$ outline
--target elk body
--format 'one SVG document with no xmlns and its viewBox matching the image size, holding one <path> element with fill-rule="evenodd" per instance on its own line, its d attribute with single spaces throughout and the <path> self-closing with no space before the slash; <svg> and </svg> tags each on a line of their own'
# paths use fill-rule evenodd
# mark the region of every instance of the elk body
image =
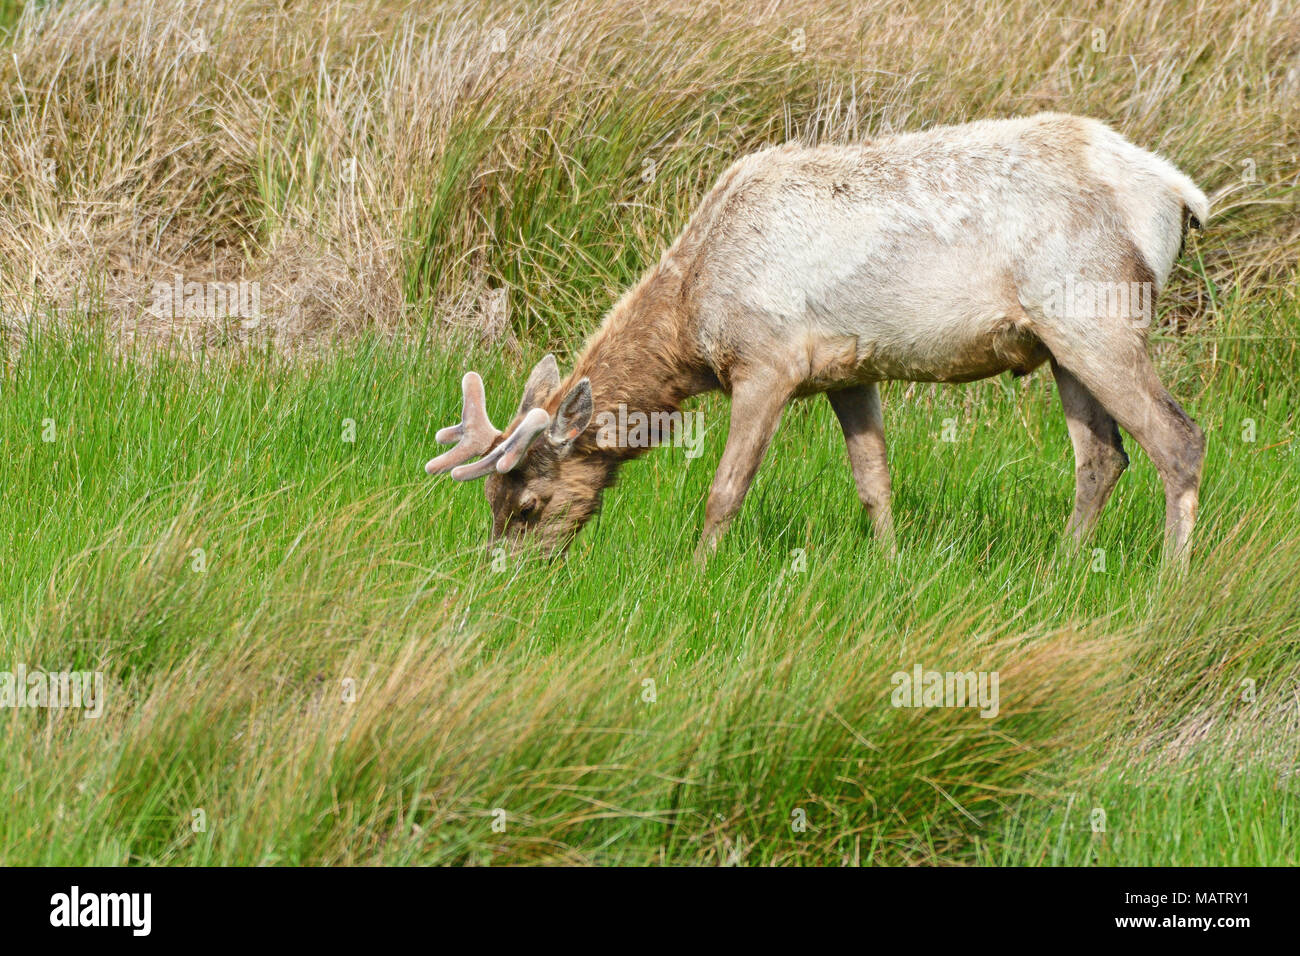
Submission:
<svg viewBox="0 0 1300 956">
<path fill-rule="evenodd" d="M 1117 423 L 1143 447 L 1163 480 L 1166 502 L 1165 551 L 1184 562 L 1197 510 L 1204 434 L 1162 386 L 1144 348 L 1153 300 L 1180 254 L 1187 227 L 1207 221 L 1208 201 L 1190 180 L 1162 158 L 1137 147 L 1098 121 L 1068 115 L 1044 114 L 1022 119 L 984 121 L 883 138 L 856 146 L 774 147 L 739 160 L 725 172 L 660 261 L 615 305 L 564 381 L 551 355 L 533 369 L 514 419 L 500 432 L 487 420 L 481 381 L 473 372 L 464 377 L 464 422 L 437 435 L 458 445 L 425 467 L 462 480 L 486 476 L 494 537 L 533 538 L 549 548 L 562 547 L 593 514 L 621 464 L 644 449 L 602 441 L 592 419 L 613 411 L 672 412 L 693 395 L 721 388 L 731 396 L 730 429 L 706 507 L 701 550 L 707 554 L 737 512 L 788 401 L 824 391 L 844 431 L 857 491 L 879 536 L 893 549 L 890 484 L 878 386 L 881 381 L 965 382 L 1051 363 L 1076 460 L 1076 498 L 1067 530 L 1080 539 L 1090 531 L 1127 462 Z"/>
</svg>

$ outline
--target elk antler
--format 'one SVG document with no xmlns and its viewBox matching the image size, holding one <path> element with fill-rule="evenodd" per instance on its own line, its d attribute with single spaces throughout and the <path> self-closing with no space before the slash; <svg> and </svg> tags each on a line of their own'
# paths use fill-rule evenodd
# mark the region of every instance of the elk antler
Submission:
<svg viewBox="0 0 1300 956">
<path fill-rule="evenodd" d="M 481 377 L 474 371 L 465 374 L 462 380 L 463 401 L 462 420 L 459 424 L 439 430 L 435 437 L 440 444 L 456 443 L 453 448 L 428 462 L 424 468 L 429 475 L 443 473 L 463 464 L 472 458 L 485 454 L 501 432 L 492 425 L 486 410 L 484 386 Z"/>
<path fill-rule="evenodd" d="M 464 481 L 484 476 L 494 470 L 503 474 L 517 467 L 531 445 L 550 423 L 552 417 L 541 407 L 532 408 L 504 441 L 492 448 L 493 443 L 502 433 L 491 424 L 486 411 L 484 388 L 480 375 L 469 371 L 462 380 L 463 398 L 462 423 L 439 430 L 435 437 L 442 444 L 456 442 L 455 447 L 427 463 L 424 470 L 431 475 L 449 471 L 453 480 Z M 466 464 L 468 460 L 480 455 L 484 456 L 477 462 Z"/>
<path fill-rule="evenodd" d="M 460 466 L 452 470 L 451 477 L 460 482 L 485 476 L 494 470 L 503 474 L 516 468 L 532 444 L 550 423 L 550 416 L 543 408 L 532 408 L 510 435 L 486 456 L 474 463 Z"/>
</svg>

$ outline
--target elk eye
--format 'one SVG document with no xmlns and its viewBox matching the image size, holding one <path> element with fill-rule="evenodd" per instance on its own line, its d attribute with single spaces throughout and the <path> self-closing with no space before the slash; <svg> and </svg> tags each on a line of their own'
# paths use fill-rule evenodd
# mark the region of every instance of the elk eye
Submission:
<svg viewBox="0 0 1300 956">
<path fill-rule="evenodd" d="M 539 502 L 537 498 L 530 495 L 521 499 L 518 505 L 517 514 L 520 518 L 528 519 L 534 516 L 538 509 Z"/>
</svg>

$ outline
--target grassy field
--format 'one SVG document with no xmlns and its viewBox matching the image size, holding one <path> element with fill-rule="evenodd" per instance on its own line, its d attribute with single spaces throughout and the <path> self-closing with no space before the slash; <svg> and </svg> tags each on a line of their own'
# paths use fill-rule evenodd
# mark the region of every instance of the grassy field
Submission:
<svg viewBox="0 0 1300 956">
<path fill-rule="evenodd" d="M 1098 3 L 1089 20 L 1046 2 L 903 16 L 887 5 L 791 4 L 758 17 L 740 7 L 631 9 L 570 0 L 526 5 L 460 2 L 425 11 L 393 3 L 2 3 L 0 235 L 0 447 L 7 470 L 0 502 L 0 667 L 103 672 L 107 708 L 94 720 L 75 710 L 0 710 L 0 864 L 664 863 L 669 864 L 1300 864 L 1300 300 L 1297 166 L 1300 18 L 1284 4 Z M 1060 544 L 1073 493 L 1073 459 L 1050 374 L 950 388 L 892 383 L 883 389 L 900 554 L 891 561 L 871 543 L 833 413 L 821 397 L 790 408 L 737 522 L 705 569 L 691 560 L 728 421 L 724 398 L 695 401 L 708 429 L 701 458 L 665 447 L 632 464 L 563 562 L 503 560 L 485 549 L 489 512 L 480 488 L 424 476 L 436 429 L 458 419 L 462 371 L 483 372 L 495 421 L 507 419 L 531 362 L 555 347 L 564 366 L 620 290 L 660 253 L 719 169 L 750 148 L 790 136 L 818 142 L 1047 107 L 1096 115 L 1174 159 L 1212 195 L 1217 215 L 1180 263 L 1151 344 L 1162 378 L 1209 438 L 1196 547 L 1186 577 L 1160 569 L 1163 494 L 1140 448 L 1086 550 Z M 162 321 L 146 312 L 150 286 L 178 274 L 199 281 L 258 280 L 265 319 Z M 892 707 L 892 674 L 924 670 L 998 672 L 1000 713 Z"/>
<path fill-rule="evenodd" d="M 705 401 L 706 454 L 664 448 L 627 468 L 604 513 L 563 563 L 495 561 L 483 548 L 488 512 L 479 489 L 423 476 L 435 429 L 456 416 L 458 362 L 436 349 L 361 343 L 310 364 L 267 354 L 141 361 L 114 357 L 102 334 L 35 340 L 7 370 L 0 413 L 8 470 L 0 527 L 13 545 L 0 573 L 6 656 L 34 667 L 106 671 L 107 714 L 17 712 L 6 720 L 0 841 L 7 862 L 287 863 L 576 861 L 1297 863 L 1300 504 L 1293 419 L 1300 351 L 1277 340 L 1296 312 L 1227 307 L 1219 336 L 1169 342 L 1162 367 L 1211 436 L 1199 543 L 1188 578 L 1163 578 L 1158 563 L 1162 500 L 1150 463 L 1137 450 L 1091 550 L 1076 554 L 1057 545 L 1072 493 L 1071 454 L 1049 376 L 886 394 L 902 552 L 892 564 L 871 545 L 830 408 L 821 398 L 792 408 L 732 536 L 704 572 L 691 559 L 726 417 L 723 401 Z M 1000 714 L 892 708 L 890 674 L 923 667 L 1000 673 Z M 468 357 L 494 382 L 510 373 L 485 355 Z M 943 441 L 944 419 L 957 421 L 955 441 Z"/>
</svg>

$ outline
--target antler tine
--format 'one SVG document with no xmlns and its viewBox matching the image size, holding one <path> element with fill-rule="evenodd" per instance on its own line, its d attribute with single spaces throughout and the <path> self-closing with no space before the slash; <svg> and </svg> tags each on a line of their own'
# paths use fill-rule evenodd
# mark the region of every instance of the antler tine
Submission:
<svg viewBox="0 0 1300 956">
<path fill-rule="evenodd" d="M 465 374 L 462 380 L 463 405 L 461 422 L 438 431 L 435 437 L 440 444 L 456 443 L 453 448 L 428 462 L 425 467 L 426 472 L 432 475 L 445 472 L 487 452 L 501 432 L 491 423 L 487 413 L 484 387 L 481 377 L 474 371 Z"/>
<path fill-rule="evenodd" d="M 524 417 L 510 435 L 489 454 L 478 461 L 454 468 L 451 473 L 452 478 L 459 481 L 466 481 L 485 476 L 493 471 L 503 474 L 512 470 L 521 462 L 526 452 L 551 422 L 551 417 L 543 408 L 533 408 Z"/>
</svg>

